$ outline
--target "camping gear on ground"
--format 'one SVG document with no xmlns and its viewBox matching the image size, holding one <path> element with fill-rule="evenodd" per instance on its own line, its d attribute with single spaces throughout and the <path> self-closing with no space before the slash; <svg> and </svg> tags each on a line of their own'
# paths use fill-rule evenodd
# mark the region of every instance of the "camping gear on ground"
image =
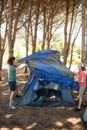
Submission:
<svg viewBox="0 0 87 130">
<path fill-rule="evenodd" d="M 52 98 L 54 97 L 58 99 L 57 101 L 51 102 L 44 104 L 47 106 L 57 106 L 62 105 L 67 106 L 71 106 L 75 105 L 75 103 L 73 95 L 71 89 L 72 91 L 72 87 L 73 88 L 77 90 L 79 90 L 78 84 L 73 80 L 73 72 L 70 71 L 60 60 L 60 55 L 58 51 L 50 50 L 43 50 L 34 53 L 26 57 L 19 60 L 19 62 L 27 62 L 30 72 L 31 70 L 32 75 L 31 75 L 27 84 L 23 91 L 23 93 L 17 104 L 19 106 L 25 105 L 29 105 L 38 106 L 38 102 L 37 101 L 40 97 L 40 96 L 44 96 L 48 98 Z M 41 95 L 40 94 L 41 92 Z"/>
</svg>

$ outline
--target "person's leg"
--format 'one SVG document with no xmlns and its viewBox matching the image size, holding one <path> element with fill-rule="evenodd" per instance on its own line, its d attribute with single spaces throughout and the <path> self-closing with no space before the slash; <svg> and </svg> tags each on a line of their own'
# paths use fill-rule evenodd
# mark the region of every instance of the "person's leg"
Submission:
<svg viewBox="0 0 87 130">
<path fill-rule="evenodd" d="M 83 95 L 83 91 L 82 87 L 80 87 L 79 92 L 79 101 L 77 109 L 76 107 L 75 110 L 77 112 L 81 110 L 82 99 Z"/>
<path fill-rule="evenodd" d="M 87 103 L 86 98 L 86 92 L 87 88 L 86 86 L 83 99 L 82 104 L 85 108 L 86 106 L 86 101 Z"/>
<path fill-rule="evenodd" d="M 9 83 L 10 89 L 10 95 L 9 108 L 11 109 L 15 109 L 15 106 L 13 106 L 14 96 L 16 86 L 16 82 L 11 82 Z"/>
<path fill-rule="evenodd" d="M 13 102 L 14 96 L 14 91 L 11 91 L 10 93 L 10 97 L 9 106 L 11 106 Z"/>
<path fill-rule="evenodd" d="M 79 98 L 78 110 L 79 109 L 81 109 L 82 99 L 83 98 Z"/>
<path fill-rule="evenodd" d="M 78 109 L 81 109 L 82 102 L 85 95 L 85 87 L 80 87 L 79 94 L 79 100 Z"/>
</svg>

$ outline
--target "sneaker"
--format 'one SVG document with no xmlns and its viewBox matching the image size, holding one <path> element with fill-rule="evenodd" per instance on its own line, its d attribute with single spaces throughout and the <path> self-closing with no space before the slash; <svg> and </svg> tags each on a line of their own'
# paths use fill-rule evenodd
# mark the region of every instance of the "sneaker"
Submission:
<svg viewBox="0 0 87 130">
<path fill-rule="evenodd" d="M 13 110 L 16 108 L 15 106 L 11 105 L 8 107 Z"/>
<path fill-rule="evenodd" d="M 74 111 L 77 112 L 81 111 L 81 109 L 79 108 L 75 108 Z"/>
</svg>

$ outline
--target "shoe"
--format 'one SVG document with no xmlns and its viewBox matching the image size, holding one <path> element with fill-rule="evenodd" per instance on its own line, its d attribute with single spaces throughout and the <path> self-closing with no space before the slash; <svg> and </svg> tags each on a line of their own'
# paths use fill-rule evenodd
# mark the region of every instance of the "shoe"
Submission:
<svg viewBox="0 0 87 130">
<path fill-rule="evenodd" d="M 17 108 L 13 105 L 10 105 L 9 108 L 13 110 Z"/>
<path fill-rule="evenodd" d="M 81 109 L 79 108 L 75 108 L 74 111 L 77 112 L 81 111 Z"/>
</svg>

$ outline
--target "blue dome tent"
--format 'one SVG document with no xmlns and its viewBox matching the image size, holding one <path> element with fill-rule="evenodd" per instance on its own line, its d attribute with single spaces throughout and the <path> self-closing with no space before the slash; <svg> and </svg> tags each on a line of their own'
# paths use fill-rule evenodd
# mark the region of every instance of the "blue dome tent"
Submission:
<svg viewBox="0 0 87 130">
<path fill-rule="evenodd" d="M 77 90 L 79 90 L 78 84 L 73 80 L 73 72 L 70 71 L 60 60 L 60 54 L 58 51 L 52 50 L 41 50 L 43 51 L 39 51 L 32 54 L 19 60 L 19 62 L 27 62 L 29 68 L 32 74 L 30 77 L 28 82 L 23 91 L 23 93 L 21 97 L 17 103 L 18 106 L 27 105 L 39 106 L 37 100 L 42 96 L 49 98 L 53 96 L 57 96 L 58 99 L 60 95 L 60 100 L 56 100 L 55 102 L 47 103 L 46 106 L 55 106 L 62 105 L 71 106 L 75 105 L 74 97 L 73 97 L 72 93 L 71 88 L 73 88 Z M 52 95 L 52 90 L 54 90 L 54 95 Z M 42 92 L 41 94 L 41 90 L 43 90 Z M 56 91 L 56 95 L 55 93 Z"/>
</svg>

